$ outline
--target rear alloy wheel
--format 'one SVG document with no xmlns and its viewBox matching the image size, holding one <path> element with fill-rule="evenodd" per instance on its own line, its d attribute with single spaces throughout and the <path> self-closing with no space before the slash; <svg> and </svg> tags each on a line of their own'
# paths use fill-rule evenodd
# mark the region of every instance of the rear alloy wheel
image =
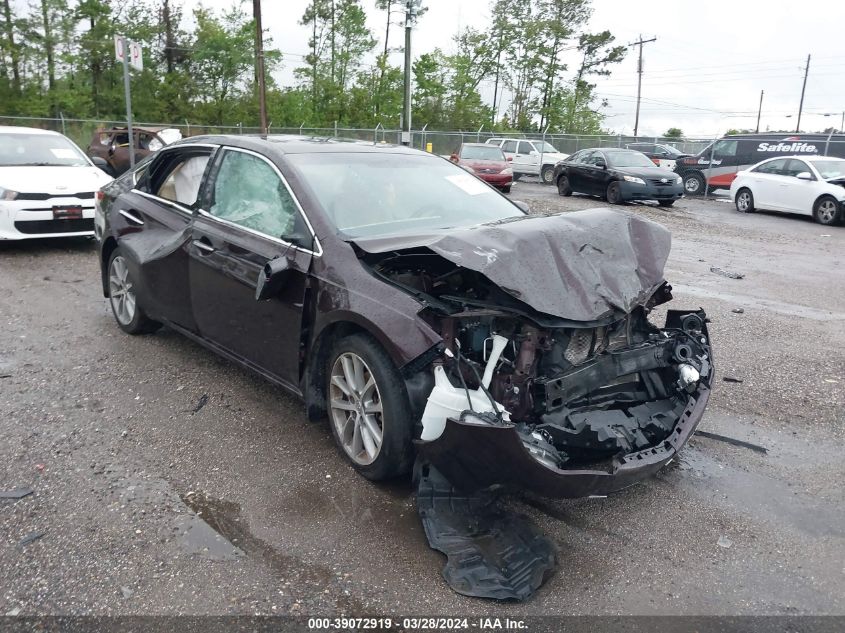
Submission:
<svg viewBox="0 0 845 633">
<path fill-rule="evenodd" d="M 153 332 L 160 328 L 161 324 L 148 318 L 138 303 L 134 287 L 135 283 L 131 276 L 127 261 L 119 247 L 112 253 L 109 263 L 108 271 L 109 299 L 114 316 L 120 328 L 124 331 L 133 335 Z"/>
<path fill-rule="evenodd" d="M 741 188 L 737 194 L 735 200 L 735 205 L 738 212 L 743 213 L 750 213 L 755 211 L 753 194 L 748 188 Z"/>
<path fill-rule="evenodd" d="M 695 172 L 684 175 L 683 178 L 684 190 L 687 195 L 694 196 L 703 195 L 705 186 L 704 178 L 700 173 Z"/>
<path fill-rule="evenodd" d="M 370 480 L 382 480 L 402 474 L 409 470 L 412 460 L 412 433 L 413 425 L 404 381 L 383 349 L 369 336 L 358 334 L 339 340 L 330 356 L 327 390 L 327 398 L 331 427 L 336 442 L 356 470 Z"/>
<path fill-rule="evenodd" d="M 606 193 L 606 199 L 609 204 L 620 204 L 624 201 L 622 199 L 621 188 L 619 182 L 613 182 L 609 184 Z"/>
<path fill-rule="evenodd" d="M 560 196 L 571 196 L 573 192 L 571 188 L 567 177 L 562 175 L 558 179 L 557 184 L 558 192 Z"/>
<path fill-rule="evenodd" d="M 542 184 L 549 185 L 553 184 L 553 177 L 554 167 L 550 165 L 542 166 L 541 175 L 541 180 Z"/>
<path fill-rule="evenodd" d="M 823 196 L 814 204 L 813 215 L 816 221 L 821 224 L 826 226 L 838 224 L 841 218 L 842 214 L 839 202 L 831 196 Z"/>
</svg>

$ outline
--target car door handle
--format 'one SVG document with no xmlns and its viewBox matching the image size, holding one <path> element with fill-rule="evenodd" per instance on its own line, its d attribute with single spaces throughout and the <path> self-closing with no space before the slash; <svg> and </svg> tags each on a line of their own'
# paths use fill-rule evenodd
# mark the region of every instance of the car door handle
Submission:
<svg viewBox="0 0 845 633">
<path fill-rule="evenodd" d="M 209 254 L 214 252 L 216 250 L 206 238 L 202 238 L 197 240 L 193 240 L 192 244 L 205 254 Z"/>
<path fill-rule="evenodd" d="M 134 210 L 125 210 L 121 209 L 118 213 L 131 222 L 138 225 L 143 226 L 145 222 L 135 214 Z"/>
</svg>

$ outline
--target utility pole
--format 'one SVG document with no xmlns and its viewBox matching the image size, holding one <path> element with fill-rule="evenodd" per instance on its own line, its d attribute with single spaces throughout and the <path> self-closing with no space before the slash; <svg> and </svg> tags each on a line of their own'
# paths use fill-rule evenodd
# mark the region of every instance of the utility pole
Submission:
<svg viewBox="0 0 845 633">
<path fill-rule="evenodd" d="M 638 69 L 638 84 L 636 108 L 635 123 L 633 136 L 637 138 L 640 107 L 641 91 L 641 86 L 643 70 L 643 44 L 656 41 L 656 37 L 644 41 L 641 34 L 639 40 L 633 43 L 629 44 L 629 46 L 639 46 Z"/>
<path fill-rule="evenodd" d="M 253 0 L 253 10 L 255 26 L 255 56 L 256 74 L 259 104 L 259 110 L 261 135 L 265 137 L 268 133 L 267 122 L 264 58 L 263 33 L 261 15 L 261 0 Z"/>
<path fill-rule="evenodd" d="M 802 112 L 807 79 L 811 56 L 808 54 L 803 83 L 800 102 L 798 115 L 796 128 L 795 132 L 798 133 L 800 130 L 800 124 Z"/>
<path fill-rule="evenodd" d="M 411 144 L 411 75 L 412 67 L 411 44 L 411 32 L 414 25 L 421 0 L 406 0 L 405 27 L 404 74 L 404 91 L 402 144 L 407 146 Z"/>
<path fill-rule="evenodd" d="M 761 117 L 762 107 L 764 92 L 765 91 L 761 90 L 760 97 L 760 99 L 758 111 L 757 123 L 755 133 L 759 133 L 760 123 Z"/>
</svg>

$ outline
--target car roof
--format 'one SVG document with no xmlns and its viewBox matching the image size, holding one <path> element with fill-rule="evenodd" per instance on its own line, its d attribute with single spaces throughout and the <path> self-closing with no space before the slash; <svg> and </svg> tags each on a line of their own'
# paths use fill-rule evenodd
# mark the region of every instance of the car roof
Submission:
<svg viewBox="0 0 845 633">
<path fill-rule="evenodd" d="M 171 148 L 186 145 L 202 143 L 223 145 L 280 154 L 329 153 L 383 153 L 432 156 L 432 154 L 407 146 L 388 143 L 375 143 L 358 139 L 344 139 L 332 137 L 305 137 L 297 135 L 205 135 L 186 138 L 167 146 Z"/>
<path fill-rule="evenodd" d="M 58 132 L 37 128 L 14 126 L 0 126 L 0 134 L 9 133 L 7 134 L 18 133 L 38 134 L 51 135 L 62 135 Z"/>
</svg>

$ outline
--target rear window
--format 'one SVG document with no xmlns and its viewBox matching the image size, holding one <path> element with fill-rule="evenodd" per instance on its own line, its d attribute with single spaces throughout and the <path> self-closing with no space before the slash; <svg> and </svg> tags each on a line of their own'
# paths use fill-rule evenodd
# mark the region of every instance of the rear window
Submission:
<svg viewBox="0 0 845 633">
<path fill-rule="evenodd" d="M 493 146 L 463 146 L 459 158 L 471 160 L 481 160 L 504 161 L 505 159 L 503 152 L 500 148 Z"/>
</svg>

